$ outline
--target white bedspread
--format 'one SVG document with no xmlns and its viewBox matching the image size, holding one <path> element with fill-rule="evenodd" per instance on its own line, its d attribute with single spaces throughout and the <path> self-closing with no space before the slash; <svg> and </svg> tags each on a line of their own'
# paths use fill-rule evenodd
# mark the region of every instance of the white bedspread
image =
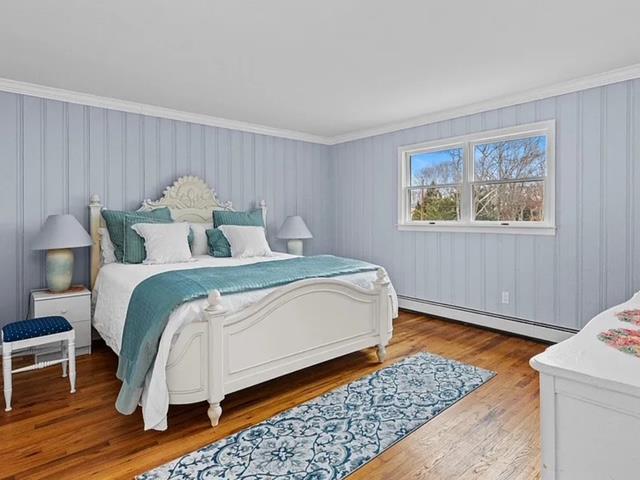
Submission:
<svg viewBox="0 0 640 480">
<path fill-rule="evenodd" d="M 115 263 L 104 265 L 100 270 L 94 289 L 95 308 L 93 325 L 110 348 L 117 354 L 119 353 L 129 301 L 133 291 L 138 284 L 150 276 L 166 271 L 196 268 L 243 265 L 260 262 L 281 260 L 294 257 L 283 253 L 274 253 L 273 257 L 247 258 L 218 258 L 206 255 L 196 257 L 196 261 L 188 263 L 155 265 L 130 265 Z M 169 396 L 166 380 L 166 366 L 171 346 L 176 335 L 185 324 L 204 319 L 203 311 L 207 304 L 206 297 L 183 304 L 172 313 L 162 336 L 154 366 L 147 376 L 141 402 L 145 429 L 165 430 L 167 426 L 166 416 L 169 403 Z M 222 306 L 229 312 L 237 311 L 260 300 L 275 289 L 263 289 L 241 293 L 222 296 Z M 339 276 L 339 278 L 365 288 L 371 288 L 376 278 L 376 271 Z M 397 298 L 395 292 L 391 286 L 394 319 L 397 315 Z"/>
</svg>

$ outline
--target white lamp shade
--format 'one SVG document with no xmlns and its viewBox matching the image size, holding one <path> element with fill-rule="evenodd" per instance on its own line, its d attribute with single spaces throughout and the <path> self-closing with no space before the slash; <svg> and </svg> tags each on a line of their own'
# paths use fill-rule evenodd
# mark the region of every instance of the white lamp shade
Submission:
<svg viewBox="0 0 640 480">
<path fill-rule="evenodd" d="M 67 215 L 50 215 L 46 220 L 39 233 L 33 241 L 32 246 L 32 250 L 41 250 L 62 249 L 84 247 L 88 246 L 92 244 L 92 239 L 86 231 L 73 215 L 65 214 Z"/>
<path fill-rule="evenodd" d="M 287 216 L 278 233 L 278 238 L 283 239 L 303 239 L 314 238 L 303 220 L 300 216 Z"/>
</svg>

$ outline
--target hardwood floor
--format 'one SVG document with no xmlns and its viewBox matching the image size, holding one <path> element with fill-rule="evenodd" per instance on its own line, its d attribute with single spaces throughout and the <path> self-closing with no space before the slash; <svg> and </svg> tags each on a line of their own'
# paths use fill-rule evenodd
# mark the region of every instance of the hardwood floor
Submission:
<svg viewBox="0 0 640 480">
<path fill-rule="evenodd" d="M 14 376 L 14 410 L 0 413 L 0 478 L 19 479 L 51 479 L 128 478 L 189 452 L 378 369 L 373 349 L 352 354 L 228 396 L 223 403 L 224 412 L 219 427 L 211 429 L 206 414 L 207 403 L 169 407 L 169 429 L 165 432 L 143 431 L 140 412 L 124 417 L 115 411 L 114 402 L 120 385 L 115 377 L 116 357 L 105 345 L 97 344 L 91 356 L 78 357 L 78 392 L 69 395 L 67 379 L 60 378 L 60 370 L 56 367 Z M 539 447 L 538 376 L 528 365 L 529 358 L 545 349 L 545 344 L 402 311 L 394 326 L 394 334 L 386 364 L 423 350 L 496 371 L 497 376 L 353 474 L 349 479 L 504 479 L 532 480 L 539 477 Z"/>
</svg>

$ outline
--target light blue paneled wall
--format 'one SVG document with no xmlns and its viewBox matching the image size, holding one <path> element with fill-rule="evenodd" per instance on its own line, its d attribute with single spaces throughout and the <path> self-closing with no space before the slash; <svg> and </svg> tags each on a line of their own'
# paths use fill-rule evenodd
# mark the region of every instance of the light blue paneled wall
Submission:
<svg viewBox="0 0 640 480">
<path fill-rule="evenodd" d="M 189 174 L 203 176 L 223 200 L 231 199 L 237 208 L 249 208 L 262 197 L 267 201 L 270 243 L 281 251 L 286 246 L 274 236 L 285 215 L 302 214 L 315 236 L 306 245 L 308 253 L 331 253 L 365 259 L 386 266 L 400 295 L 517 317 L 545 324 L 579 328 L 598 312 L 625 299 L 640 287 L 640 79 L 358 140 L 331 147 L 0 92 L 0 166 L 0 324 L 26 316 L 29 289 L 44 286 L 44 254 L 30 251 L 30 241 L 48 214 L 71 212 L 87 227 L 87 204 L 90 193 L 98 193 L 109 208 L 135 209 L 142 198 L 156 198 L 178 176 Z M 548 119 L 556 119 L 556 203 L 557 233 L 554 237 L 463 233 L 398 232 L 397 227 L 397 146 Z M 75 281 L 88 283 L 88 248 L 77 253 Z M 499 300 L 503 290 L 511 291 L 511 304 L 504 305 Z"/>
<path fill-rule="evenodd" d="M 236 208 L 249 208 L 262 198 L 268 203 L 268 238 L 275 249 L 284 250 L 285 244 L 276 238 L 277 229 L 287 215 L 301 214 L 315 236 L 304 245 L 309 253 L 325 253 L 334 250 L 334 173 L 327 146 L 181 122 L 0 92 L 0 308 L 0 325 L 24 317 L 27 311 L 29 289 L 45 286 L 43 253 L 30 250 L 31 240 L 49 214 L 70 212 L 88 228 L 88 202 L 91 193 L 98 193 L 107 207 L 117 209 L 136 209 L 143 198 L 156 198 L 180 175 L 199 175 L 215 189 L 222 200 L 231 200 Z M 88 249 L 76 251 L 75 281 L 88 284 Z"/>
<path fill-rule="evenodd" d="M 635 80 L 505 108 L 350 142 L 331 147 L 336 175 L 336 249 L 338 254 L 370 260 L 386 266 L 399 294 L 412 297 L 486 311 L 569 328 L 580 328 L 595 314 L 630 297 L 640 286 L 640 80 Z M 402 145 L 550 119 L 556 119 L 556 204 L 557 234 L 553 236 L 501 235 L 496 234 L 399 232 L 395 226 L 397 219 L 397 148 Z M 511 303 L 502 305 L 500 299 L 503 290 L 511 291 Z"/>
</svg>

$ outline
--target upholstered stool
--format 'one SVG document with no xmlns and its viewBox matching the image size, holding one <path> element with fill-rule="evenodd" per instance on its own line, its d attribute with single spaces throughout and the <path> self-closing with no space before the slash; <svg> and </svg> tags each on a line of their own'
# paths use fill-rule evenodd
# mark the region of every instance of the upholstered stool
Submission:
<svg viewBox="0 0 640 480">
<path fill-rule="evenodd" d="M 75 392 L 76 373 L 75 356 L 75 333 L 73 327 L 63 316 L 50 316 L 15 322 L 5 325 L 2 329 L 2 358 L 5 402 L 6 406 L 5 411 L 11 411 L 12 381 L 12 373 L 16 373 L 38 369 L 62 363 L 63 378 L 67 376 L 67 362 L 69 369 L 69 377 L 71 389 L 71 394 Z M 12 370 L 12 352 L 21 349 L 39 346 L 55 342 L 61 342 L 62 352 L 62 358 L 58 360 L 44 361 L 28 366 Z"/>
</svg>

